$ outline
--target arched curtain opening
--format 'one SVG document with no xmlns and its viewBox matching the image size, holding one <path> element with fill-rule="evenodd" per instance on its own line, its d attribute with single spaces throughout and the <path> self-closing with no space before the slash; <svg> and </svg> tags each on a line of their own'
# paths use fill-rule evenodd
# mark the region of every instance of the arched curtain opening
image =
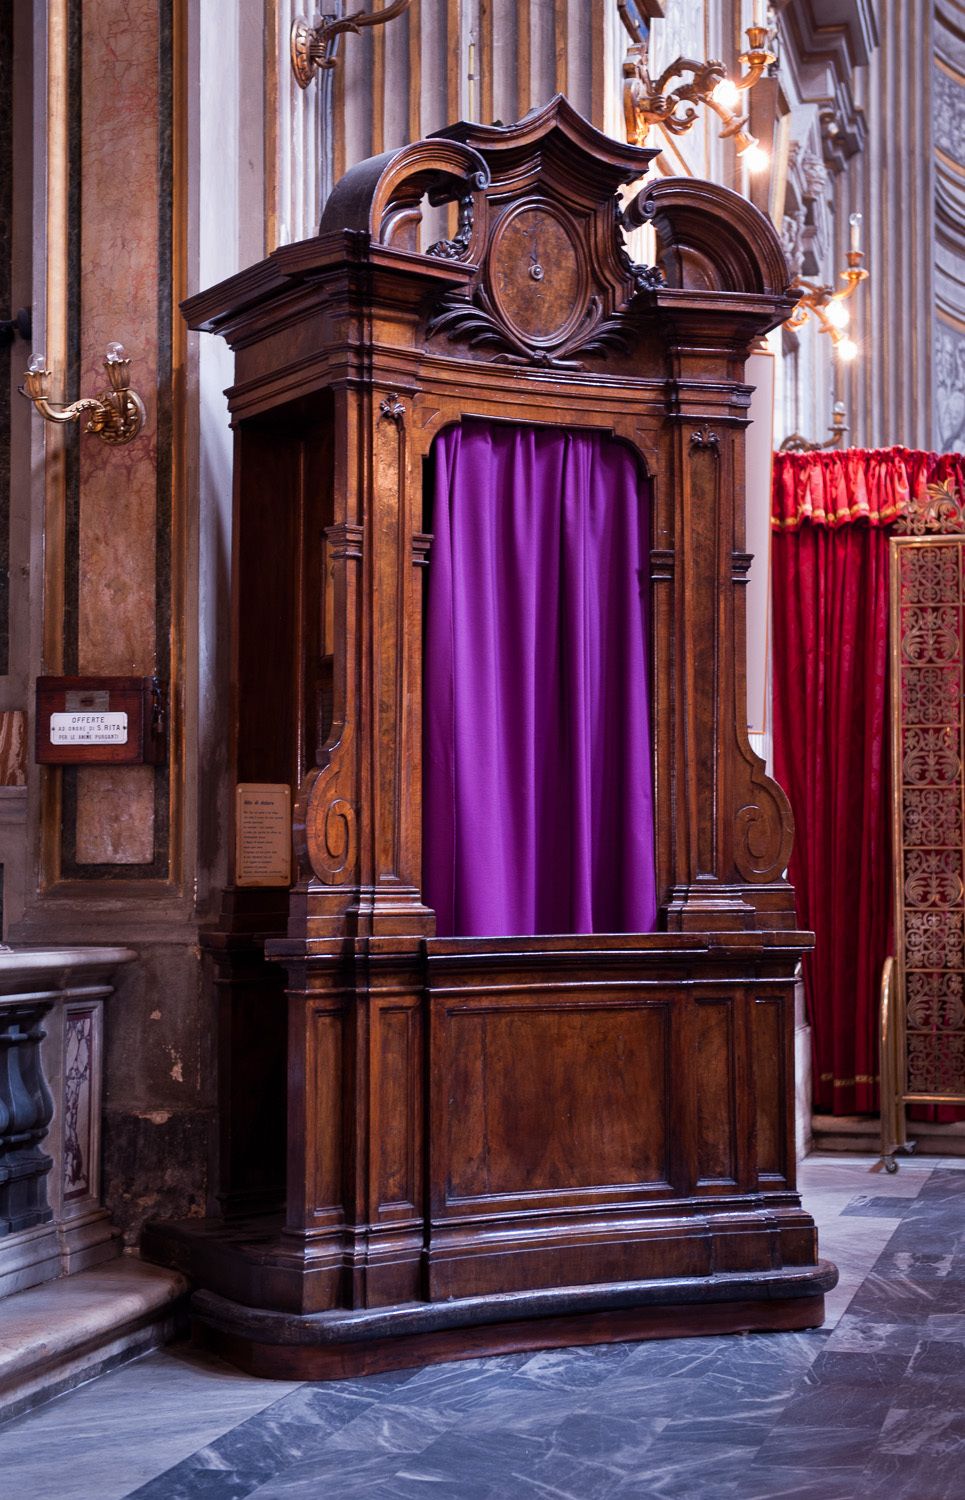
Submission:
<svg viewBox="0 0 965 1500">
<path fill-rule="evenodd" d="M 650 488 L 631 449 L 601 433 L 469 420 L 440 434 L 434 445 L 430 481 L 433 538 L 429 576 L 425 661 L 423 890 L 436 912 L 439 935 L 482 936 L 651 931 L 656 917 L 648 641 Z"/>
</svg>

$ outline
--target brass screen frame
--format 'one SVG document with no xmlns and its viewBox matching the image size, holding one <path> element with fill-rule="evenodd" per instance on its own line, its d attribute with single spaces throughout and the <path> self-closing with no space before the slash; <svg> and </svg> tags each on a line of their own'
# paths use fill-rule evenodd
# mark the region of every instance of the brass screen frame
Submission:
<svg viewBox="0 0 965 1500">
<path fill-rule="evenodd" d="M 965 1062 L 963 1058 L 961 1089 L 921 1086 L 920 1052 L 909 1063 L 909 1048 L 914 1039 L 932 1037 L 932 1055 L 941 1076 L 940 1038 L 965 1036 L 965 675 L 965 540 L 959 522 L 936 534 L 893 536 L 889 544 L 889 659 L 895 955 L 885 961 L 881 991 L 881 1151 L 889 1171 L 896 1171 L 895 1152 L 909 1149 L 906 1115 L 907 1104 L 965 1105 Z M 915 631 L 906 631 L 901 587 L 914 555 L 932 561 L 929 584 L 918 599 L 904 600 L 904 609 L 919 611 Z M 923 975 L 917 1004 L 919 1017 L 932 1005 L 934 1024 L 909 1027 L 908 973 Z M 952 549 L 958 555 L 946 575 L 955 579 L 954 597 L 944 598 L 935 548 Z M 904 711 L 912 693 L 904 691 L 912 674 L 916 674 L 920 710 L 909 724 Z M 928 764 L 934 770 L 920 785 L 908 772 L 909 764 Z M 956 964 L 926 962 L 940 951 L 958 956 Z M 909 886 L 915 880 L 926 893 L 922 900 L 909 902 Z M 957 672 L 954 713 L 946 681 Z M 941 1024 L 937 1018 L 942 1010 L 959 1019 L 956 1025 Z M 961 942 L 951 941 L 956 915 Z M 912 656 L 906 648 L 909 641 L 920 654 Z M 952 839 L 949 811 L 957 825 Z M 916 941 L 909 952 L 909 926 Z M 909 838 L 909 828 L 918 825 L 915 838 Z M 954 735 L 958 750 L 949 749 Z"/>
</svg>

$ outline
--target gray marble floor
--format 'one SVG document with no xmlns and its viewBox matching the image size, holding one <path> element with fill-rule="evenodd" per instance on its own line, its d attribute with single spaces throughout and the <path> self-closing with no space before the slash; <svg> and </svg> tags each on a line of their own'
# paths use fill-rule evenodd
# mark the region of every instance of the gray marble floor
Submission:
<svg viewBox="0 0 965 1500">
<path fill-rule="evenodd" d="M 876 1171 L 874 1158 L 811 1157 L 801 1169 L 803 1197 L 820 1225 L 822 1252 L 842 1270 L 824 1328 L 810 1333 L 682 1340 L 556 1351 L 458 1363 L 346 1382 L 301 1385 L 256 1381 L 187 1348 L 148 1355 L 0 1429 L 0 1494 L 34 1500 L 353 1500 L 416 1500 L 645 1500 L 655 1496 L 691 1500 L 864 1500 L 965 1500 L 965 1159 L 910 1160 L 892 1177 Z"/>
</svg>

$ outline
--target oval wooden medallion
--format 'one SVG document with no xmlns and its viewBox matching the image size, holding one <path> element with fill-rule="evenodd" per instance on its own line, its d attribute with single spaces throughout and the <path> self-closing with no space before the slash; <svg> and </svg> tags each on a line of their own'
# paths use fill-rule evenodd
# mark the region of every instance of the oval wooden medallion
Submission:
<svg viewBox="0 0 965 1500">
<path fill-rule="evenodd" d="M 562 342 L 576 325 L 587 303 L 585 261 L 566 218 L 552 205 L 531 200 L 508 212 L 495 230 L 490 255 L 489 278 L 494 305 L 515 336 L 532 344 L 548 346 Z"/>
</svg>

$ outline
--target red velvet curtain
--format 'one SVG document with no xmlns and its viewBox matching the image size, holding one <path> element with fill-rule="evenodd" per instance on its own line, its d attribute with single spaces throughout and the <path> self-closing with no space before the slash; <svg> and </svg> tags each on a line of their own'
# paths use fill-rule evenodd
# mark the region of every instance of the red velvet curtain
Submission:
<svg viewBox="0 0 965 1500">
<path fill-rule="evenodd" d="M 878 1107 L 878 1005 L 881 968 L 892 947 L 892 896 L 888 711 L 888 543 L 890 526 L 910 496 L 929 483 L 951 476 L 965 495 L 965 457 L 892 449 L 776 455 L 772 504 L 773 705 L 775 774 L 791 800 L 796 822 L 795 846 L 788 874 L 796 890 L 800 923 L 816 932 L 816 947 L 803 966 L 812 1037 L 814 1109 L 825 1114 L 874 1113 Z"/>
</svg>

